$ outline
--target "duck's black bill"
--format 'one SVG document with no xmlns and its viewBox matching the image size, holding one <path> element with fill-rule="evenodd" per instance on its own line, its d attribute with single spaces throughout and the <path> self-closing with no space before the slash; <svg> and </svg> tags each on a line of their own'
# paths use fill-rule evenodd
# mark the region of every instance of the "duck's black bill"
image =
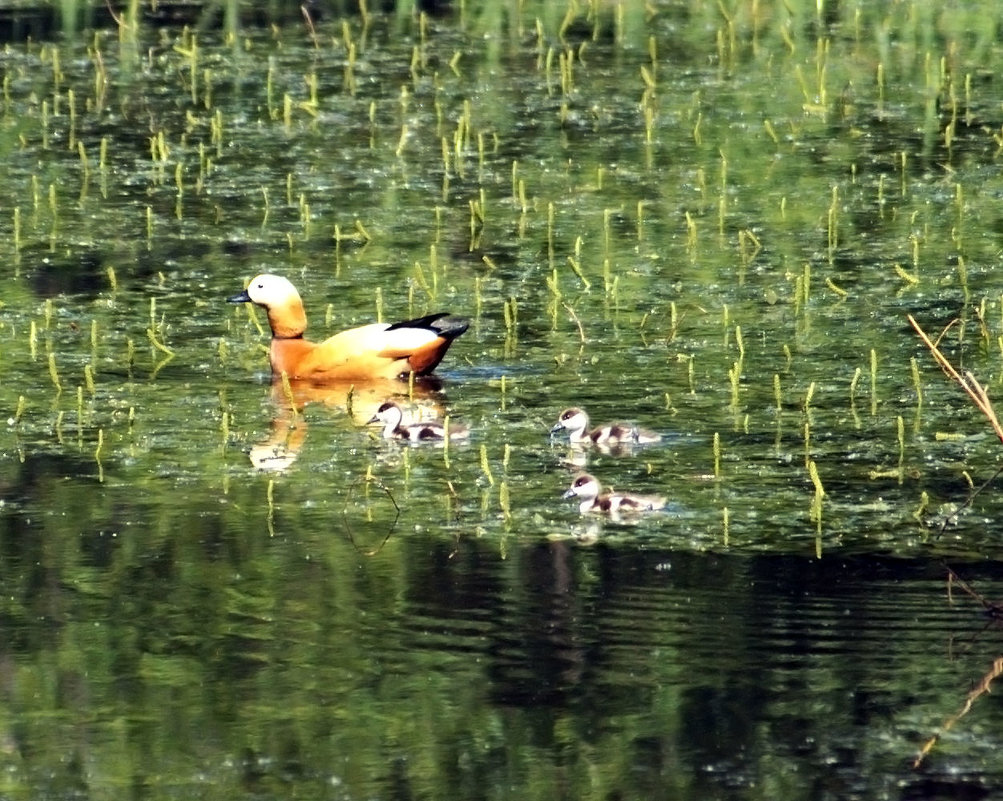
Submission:
<svg viewBox="0 0 1003 801">
<path fill-rule="evenodd" d="M 228 303 L 238 303 L 251 302 L 251 299 L 246 289 L 245 290 L 226 299 Z"/>
</svg>

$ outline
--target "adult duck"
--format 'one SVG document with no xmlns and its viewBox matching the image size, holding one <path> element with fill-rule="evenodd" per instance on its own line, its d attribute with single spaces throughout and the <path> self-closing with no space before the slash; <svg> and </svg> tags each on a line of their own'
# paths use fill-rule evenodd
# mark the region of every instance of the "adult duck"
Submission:
<svg viewBox="0 0 1003 801">
<path fill-rule="evenodd" d="M 252 279 L 245 290 L 227 299 L 231 303 L 253 303 L 266 309 L 272 336 L 269 352 L 272 372 L 277 377 L 284 373 L 291 379 L 318 382 L 394 378 L 415 374 L 419 376 L 427 375 L 439 364 L 452 342 L 468 329 L 468 321 L 443 312 L 396 323 L 372 323 L 340 332 L 321 342 L 314 342 L 304 338 L 307 322 L 301 295 L 287 278 L 271 274 L 261 274 Z"/>
</svg>

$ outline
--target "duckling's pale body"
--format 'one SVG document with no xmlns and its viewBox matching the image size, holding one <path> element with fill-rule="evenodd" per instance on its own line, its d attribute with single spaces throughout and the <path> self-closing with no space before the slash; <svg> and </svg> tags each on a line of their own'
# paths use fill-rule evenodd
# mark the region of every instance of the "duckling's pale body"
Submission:
<svg viewBox="0 0 1003 801">
<path fill-rule="evenodd" d="M 568 430 L 571 443 L 578 445 L 591 445 L 607 446 L 648 444 L 660 441 L 662 435 L 625 423 L 609 423 L 589 430 L 589 419 L 587 414 L 582 408 L 572 407 L 561 412 L 557 422 L 551 429 L 552 434 L 564 429 Z"/>
<path fill-rule="evenodd" d="M 413 373 L 426 376 L 439 364 L 453 340 L 467 330 L 467 320 L 441 313 L 392 324 L 374 323 L 343 331 L 321 342 L 305 340 L 306 317 L 301 297 L 293 284 L 284 277 L 263 273 L 252 279 L 245 291 L 227 299 L 232 303 L 251 302 L 266 309 L 272 336 L 269 352 L 272 372 L 277 377 L 284 373 L 290 378 L 322 382 L 400 377 Z"/>
<path fill-rule="evenodd" d="M 380 422 L 384 424 L 382 435 L 385 439 L 402 439 L 412 442 L 442 442 L 446 440 L 465 440 L 469 438 L 469 431 L 466 427 L 450 425 L 447 430 L 445 425 L 437 421 L 422 421 L 405 424 L 403 420 L 403 410 L 395 402 L 389 401 L 382 404 L 370 420 L 370 423 Z"/>
<path fill-rule="evenodd" d="M 584 514 L 592 512 L 608 514 L 614 518 L 623 513 L 636 513 L 662 510 L 666 504 L 666 500 L 663 496 L 641 495 L 623 492 L 615 492 L 603 493 L 600 482 L 591 474 L 582 474 L 575 478 L 571 486 L 564 494 L 564 498 L 578 497 L 580 501 L 579 508 L 580 513 Z"/>
</svg>

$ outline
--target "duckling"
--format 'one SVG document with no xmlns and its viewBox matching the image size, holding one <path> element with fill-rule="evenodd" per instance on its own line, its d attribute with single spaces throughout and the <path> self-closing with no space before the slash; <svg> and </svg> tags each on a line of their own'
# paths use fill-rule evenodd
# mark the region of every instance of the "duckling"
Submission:
<svg viewBox="0 0 1003 801">
<path fill-rule="evenodd" d="M 661 440 L 661 435 L 638 427 L 632 424 L 612 423 L 600 426 L 590 431 L 588 429 L 589 421 L 586 411 L 577 407 L 570 407 L 561 412 L 557 422 L 551 429 L 552 436 L 563 428 L 569 430 L 570 442 L 577 445 L 589 444 L 603 446 L 650 444 Z"/>
<path fill-rule="evenodd" d="M 576 477 L 568 490 L 563 494 L 563 498 L 580 497 L 579 511 L 583 514 L 593 512 L 609 514 L 613 517 L 618 517 L 620 513 L 636 513 L 662 510 L 666 504 L 666 499 L 661 496 L 640 495 L 622 492 L 613 492 L 603 493 L 600 483 L 594 476 L 584 473 Z"/>
<path fill-rule="evenodd" d="M 369 424 L 379 422 L 385 424 L 381 435 L 386 439 L 404 439 L 410 442 L 442 442 L 447 439 L 451 440 L 467 440 L 470 433 L 466 427 L 450 425 L 448 431 L 442 423 L 435 421 L 424 421 L 407 424 L 403 424 L 403 411 L 398 404 L 389 401 L 382 404 L 370 420 Z"/>
<path fill-rule="evenodd" d="M 272 336 L 269 353 L 273 376 L 277 377 L 284 373 L 291 379 L 302 379 L 318 382 L 388 378 L 396 378 L 413 373 L 420 376 L 429 374 L 440 362 L 453 341 L 468 329 L 468 320 L 441 313 L 390 324 L 374 323 L 343 331 L 321 342 L 313 342 L 304 338 L 307 321 L 301 297 L 292 283 L 281 275 L 261 274 L 252 279 L 245 290 L 227 299 L 230 303 L 251 302 L 266 309 Z"/>
</svg>

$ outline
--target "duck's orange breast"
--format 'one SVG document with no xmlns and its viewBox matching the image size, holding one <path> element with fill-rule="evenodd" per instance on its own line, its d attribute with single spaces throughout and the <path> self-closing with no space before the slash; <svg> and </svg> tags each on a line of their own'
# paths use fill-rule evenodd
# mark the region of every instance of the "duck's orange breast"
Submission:
<svg viewBox="0 0 1003 801">
<path fill-rule="evenodd" d="M 274 337 L 271 342 L 269 354 L 272 371 L 277 376 L 284 373 L 291 379 L 304 378 L 307 377 L 300 374 L 300 366 L 303 362 L 316 347 L 316 343 L 310 342 L 302 338 L 282 338 Z"/>
</svg>

